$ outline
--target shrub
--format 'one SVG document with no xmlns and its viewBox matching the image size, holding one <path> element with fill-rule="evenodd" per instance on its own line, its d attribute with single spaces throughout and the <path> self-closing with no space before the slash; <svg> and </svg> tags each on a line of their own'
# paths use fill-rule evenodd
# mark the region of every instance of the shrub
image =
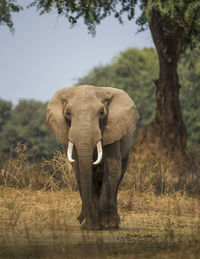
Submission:
<svg viewBox="0 0 200 259">
<path fill-rule="evenodd" d="M 38 161 L 34 160 L 30 150 L 28 152 L 26 145 L 18 144 L 16 148 L 12 151 L 11 151 L 9 159 L 4 161 L 0 172 L 0 184 L 8 187 L 21 188 L 42 189 L 47 190 L 51 189 L 52 191 L 62 188 L 68 188 L 72 190 L 76 190 L 77 189 L 74 175 L 72 171 L 72 168 L 65 156 L 61 151 L 56 151 L 53 155 L 52 159 L 47 159 L 43 158 Z"/>
</svg>

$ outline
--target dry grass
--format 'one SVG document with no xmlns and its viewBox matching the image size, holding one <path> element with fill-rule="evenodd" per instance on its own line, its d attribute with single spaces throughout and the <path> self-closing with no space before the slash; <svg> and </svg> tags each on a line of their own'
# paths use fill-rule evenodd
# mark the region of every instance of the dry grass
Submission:
<svg viewBox="0 0 200 259">
<path fill-rule="evenodd" d="M 149 151 L 146 151 L 142 154 L 131 154 L 129 166 L 121 184 L 121 189 L 126 190 L 132 190 L 136 193 L 153 193 L 159 195 L 163 194 L 167 194 L 178 191 L 183 193 L 187 192 L 189 194 L 200 194 L 200 146 L 190 150 L 188 154 L 188 161 L 184 161 L 182 164 L 174 162 L 172 159 L 165 157 L 163 158 Z"/>
<path fill-rule="evenodd" d="M 51 249 L 56 249 L 56 253 L 61 252 L 65 255 L 70 247 L 78 247 L 91 248 L 95 244 L 95 249 L 104 247 L 112 247 L 112 253 L 122 253 L 115 249 L 132 249 L 137 249 L 142 246 L 144 251 L 144 245 L 151 250 L 155 245 L 160 249 L 177 245 L 194 247 L 199 249 L 200 237 L 200 203 L 199 198 L 190 197 L 179 193 L 175 193 L 171 195 L 163 195 L 159 196 L 147 194 L 136 195 L 133 191 L 120 191 L 118 203 L 121 220 L 121 231 L 82 231 L 76 218 L 79 213 L 81 204 L 80 198 L 78 192 L 66 191 L 63 190 L 54 192 L 45 191 L 18 190 L 10 188 L 0 187 L 0 255 L 3 254 L 21 255 L 22 250 L 27 255 L 27 250 L 35 255 L 41 255 L 43 252 L 48 254 Z"/>
<path fill-rule="evenodd" d="M 22 233 L 26 234 L 26 229 L 33 233 L 41 233 L 45 235 L 45 231 L 56 230 L 66 230 L 66 228 L 74 226 L 78 226 L 78 222 L 76 221 L 76 217 L 80 208 L 80 200 L 78 192 L 67 192 L 63 190 L 58 192 L 40 191 L 22 190 L 18 190 L 6 188 L 0 188 L 0 199 L 1 215 L 0 228 L 2 232 L 12 233 L 14 231 L 17 233 Z"/>
<path fill-rule="evenodd" d="M 71 165 L 68 161 L 63 153 L 59 151 L 56 151 L 52 158 L 53 159 L 48 160 L 44 158 L 40 161 L 35 161 L 31 154 L 31 151 L 27 151 L 27 147 L 22 144 L 18 144 L 16 148 L 10 153 L 10 158 L 2 163 L 2 168 L 0 168 L 0 185 L 7 187 L 12 187 L 20 189 L 23 188 L 28 188 L 33 190 L 38 189 L 46 190 L 50 190 L 54 191 L 63 188 L 68 188 L 72 190 L 76 190 L 77 186 L 74 174 Z"/>
<path fill-rule="evenodd" d="M 136 227 L 139 232 L 145 232 L 146 235 L 153 235 L 165 240 L 171 241 L 190 240 L 190 241 L 196 239 L 200 241 L 200 203 L 199 198 L 190 197 L 186 195 L 182 195 L 181 193 L 175 193 L 171 195 L 165 195 L 157 196 L 154 194 L 150 195 L 150 194 L 135 195 L 129 191 L 120 193 L 120 197 L 119 201 L 120 209 L 122 216 L 122 226 L 127 227 L 127 228 Z"/>
<path fill-rule="evenodd" d="M 190 194 L 200 194 L 200 146 L 189 150 L 191 151 L 188 154 L 188 161 L 184 163 L 184 166 L 175 164 L 173 161 L 168 158 L 159 157 L 149 151 L 147 151 L 142 154 L 131 154 L 129 166 L 120 186 L 121 190 L 131 190 L 135 193 L 153 193 L 158 195 L 162 194 L 166 194 L 178 191 L 183 193 L 186 192 Z M 34 190 L 50 190 L 54 191 L 66 188 L 69 190 L 77 190 L 77 186 L 74 174 L 71 165 L 61 151 L 56 151 L 51 159 L 43 159 L 39 161 L 35 161 L 31 154 L 31 151 L 27 151 L 26 145 L 18 144 L 18 146 L 12 151 L 8 160 L 1 163 L 0 170 L 0 185 L 7 187 L 22 188 L 28 188 Z"/>
<path fill-rule="evenodd" d="M 128 254 L 126 258 L 146 258 L 137 255 L 147 249 L 153 253 L 153 258 L 161 258 L 160 249 L 171 249 L 178 246 L 181 252 L 186 250 L 188 258 L 197 258 L 194 256 L 200 252 L 200 201 L 199 197 L 200 189 L 200 148 L 190 151 L 187 169 L 178 168 L 169 160 L 158 158 L 149 152 L 131 157 L 129 167 L 120 188 L 118 203 L 121 220 L 121 231 L 101 231 L 97 232 L 87 231 L 81 231 L 80 226 L 76 218 L 80 213 L 81 201 L 78 193 L 74 176 L 71 166 L 61 152 L 56 152 L 51 160 L 44 159 L 36 162 L 23 145 L 18 145 L 11 155 L 9 160 L 5 161 L 1 166 L 0 177 L 0 255 L 7 255 L 11 257 L 23 257 L 22 250 L 25 258 L 33 256 L 40 257 L 47 254 L 47 258 L 64 258 L 68 257 L 72 258 L 87 257 L 89 250 L 97 258 L 102 257 L 103 250 L 110 247 L 109 254 L 122 255 Z M 192 249 L 191 253 L 194 257 L 188 256 L 189 247 Z M 78 256 L 73 253 L 79 249 Z M 133 252 L 137 254 L 133 257 Z"/>
</svg>

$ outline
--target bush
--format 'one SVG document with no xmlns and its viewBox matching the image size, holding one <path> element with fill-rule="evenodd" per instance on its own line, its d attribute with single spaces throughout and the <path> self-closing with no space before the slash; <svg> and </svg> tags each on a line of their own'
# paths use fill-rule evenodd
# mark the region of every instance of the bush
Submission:
<svg viewBox="0 0 200 259">
<path fill-rule="evenodd" d="M 0 184 L 6 186 L 6 187 L 23 188 L 40 189 L 49 190 L 49 189 L 54 191 L 61 188 L 68 188 L 72 190 L 77 190 L 76 181 L 70 164 L 63 153 L 60 151 L 56 151 L 53 155 L 52 159 L 47 159 L 43 158 L 39 161 L 35 161 L 31 151 L 27 151 L 26 145 L 18 144 L 16 148 L 12 151 L 11 151 L 9 159 L 5 160 L 3 163 L 0 174 Z"/>
<path fill-rule="evenodd" d="M 151 151 L 146 151 L 142 154 L 131 154 L 130 159 L 129 166 L 120 187 L 121 189 L 125 189 L 132 190 L 136 193 L 142 193 L 147 192 L 157 194 L 164 194 L 176 191 L 186 192 L 190 194 L 195 194 L 200 193 L 200 146 L 189 150 L 188 155 L 188 160 L 184 165 L 177 164 L 169 158 L 160 156 L 150 152 Z"/>
</svg>

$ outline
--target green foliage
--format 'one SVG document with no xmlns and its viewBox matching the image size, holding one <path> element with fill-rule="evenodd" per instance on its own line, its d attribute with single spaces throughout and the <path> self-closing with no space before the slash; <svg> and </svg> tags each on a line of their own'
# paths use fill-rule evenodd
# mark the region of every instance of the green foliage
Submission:
<svg viewBox="0 0 200 259">
<path fill-rule="evenodd" d="M 0 131 L 1 131 L 8 120 L 10 119 L 11 115 L 12 107 L 12 103 L 4 100 L 2 99 L 0 99 Z"/>
<path fill-rule="evenodd" d="M 110 1 L 104 0 L 97 0 L 93 1 L 87 0 L 50 0 L 46 1 L 42 0 L 34 0 L 29 6 L 35 6 L 40 13 L 41 14 L 48 13 L 56 9 L 59 15 L 64 15 L 67 19 L 71 25 L 77 24 L 78 20 L 82 18 L 89 30 L 93 34 L 95 34 L 95 28 L 97 24 L 100 24 L 101 20 L 112 14 L 116 18 L 117 18 L 121 24 L 123 21 L 123 14 L 126 13 L 129 20 L 133 18 L 135 14 L 135 7 L 138 1 L 139 0 L 122 0 L 124 1 L 114 0 Z"/>
<path fill-rule="evenodd" d="M 42 102 L 30 100 L 30 101 L 25 100 L 21 100 L 18 104 L 14 109 L 10 111 L 9 117 L 6 117 L 5 123 L 0 132 L 1 145 L 0 148 L 0 153 L 2 153 L 4 157 L 9 154 L 11 147 L 16 146 L 19 142 L 27 145 L 28 149 L 32 149 L 33 154 L 37 155 L 38 157 L 43 156 L 49 156 L 55 149 L 56 145 L 56 141 L 52 134 L 48 131 L 45 122 L 44 113 L 46 105 Z M 3 120 L 3 117 L 0 117 L 0 121 Z"/>
<path fill-rule="evenodd" d="M 129 49 L 119 54 L 119 57 L 116 57 L 111 64 L 94 68 L 88 75 L 78 80 L 78 84 L 93 84 L 99 86 L 108 86 L 120 88 L 124 90 L 132 97 L 135 102 L 140 114 L 140 120 L 138 124 L 138 129 L 149 123 L 153 119 L 156 105 L 155 94 L 155 88 L 152 80 L 158 77 L 158 62 L 156 52 L 153 48 L 147 49 L 148 48 L 141 50 L 133 49 Z M 187 50 L 186 55 L 183 55 L 179 65 L 179 74 L 181 86 L 180 97 L 184 120 L 187 128 L 188 136 L 188 144 L 200 144 L 200 116 L 199 118 L 200 110 L 200 53 Z"/>
<path fill-rule="evenodd" d="M 150 22 L 152 18 L 152 15 L 155 15 L 155 12 L 159 13 L 161 17 L 161 21 L 162 29 L 166 35 L 169 34 L 176 34 L 179 28 L 183 28 L 186 40 L 185 39 L 185 44 L 193 44 L 196 42 L 196 38 L 199 38 L 200 32 L 200 2 L 195 0 L 150 0 L 146 1 L 146 5 L 141 16 L 138 21 L 138 25 L 142 26 L 148 22 Z"/>
<path fill-rule="evenodd" d="M 183 27 L 187 36 L 187 42 L 192 42 L 195 37 L 199 37 L 200 27 L 200 5 L 199 1 L 193 0 L 126 0 L 97 0 L 93 1 L 87 0 L 32 0 L 28 6 L 29 7 L 34 7 L 42 14 L 57 10 L 58 14 L 65 16 L 68 21 L 71 25 L 77 24 L 78 20 L 83 19 L 90 33 L 95 34 L 95 28 L 105 17 L 112 15 L 119 20 L 122 24 L 125 13 L 130 21 L 135 17 L 135 8 L 139 5 L 141 13 L 136 22 L 139 26 L 139 30 L 143 30 L 151 19 L 154 14 L 154 11 L 158 12 L 161 16 L 161 20 L 163 29 L 168 32 L 177 26 Z M 12 12 L 19 12 L 23 8 L 14 0 L 0 0 L 0 25 L 5 24 L 13 31 L 13 24 L 11 16 Z"/>
<path fill-rule="evenodd" d="M 129 0 L 97 0 L 93 1 L 87 0 L 50 0 L 46 1 L 42 0 L 35 0 L 29 5 L 36 7 L 40 14 L 48 13 L 57 9 L 58 14 L 65 16 L 71 25 L 77 24 L 78 20 L 82 19 L 92 34 L 95 34 L 95 28 L 105 17 L 112 15 L 122 23 L 125 13 L 130 21 L 135 17 L 135 8 L 139 5 L 141 13 L 136 22 L 139 26 L 139 30 L 143 30 L 148 24 L 156 13 L 160 13 L 163 31 L 166 33 L 177 33 L 177 28 L 183 28 L 186 35 L 186 43 L 192 43 L 195 37 L 199 37 L 200 29 L 200 2 L 195 0 Z"/>
<path fill-rule="evenodd" d="M 11 16 L 11 13 L 16 12 L 18 12 L 23 9 L 18 3 L 17 5 L 15 0 L 0 0 L 0 25 L 7 25 L 12 32 L 14 31 L 13 24 Z"/>
<path fill-rule="evenodd" d="M 180 93 L 180 99 L 182 106 L 183 115 L 187 128 L 188 145 L 200 144 L 200 104 L 200 54 L 198 48 L 192 52 L 188 50 L 182 57 L 179 66 L 179 75 L 180 83 L 182 87 Z"/>
</svg>

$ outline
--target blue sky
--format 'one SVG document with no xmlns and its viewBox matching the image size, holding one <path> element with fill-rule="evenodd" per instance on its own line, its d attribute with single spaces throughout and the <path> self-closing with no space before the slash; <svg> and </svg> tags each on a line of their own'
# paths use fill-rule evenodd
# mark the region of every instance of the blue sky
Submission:
<svg viewBox="0 0 200 259">
<path fill-rule="evenodd" d="M 69 24 L 63 17 L 59 17 L 55 14 L 48 14 L 41 16 L 31 8 L 13 16 L 15 31 L 14 36 L 6 26 L 0 27 L 0 98 L 12 101 L 15 105 L 21 99 L 34 99 L 44 101 L 49 100 L 57 89 L 73 85 L 79 77 L 86 75 L 93 67 L 111 62 L 112 58 L 128 47 L 135 47 L 140 48 L 153 46 L 152 38 L 149 31 L 137 33 L 137 27 L 134 21 L 125 21 L 124 25 L 120 25 L 116 19 L 110 17 L 104 20 L 97 28 L 97 32 L 95 37 L 89 36 L 86 26 L 81 22 L 71 29 Z"/>
</svg>

